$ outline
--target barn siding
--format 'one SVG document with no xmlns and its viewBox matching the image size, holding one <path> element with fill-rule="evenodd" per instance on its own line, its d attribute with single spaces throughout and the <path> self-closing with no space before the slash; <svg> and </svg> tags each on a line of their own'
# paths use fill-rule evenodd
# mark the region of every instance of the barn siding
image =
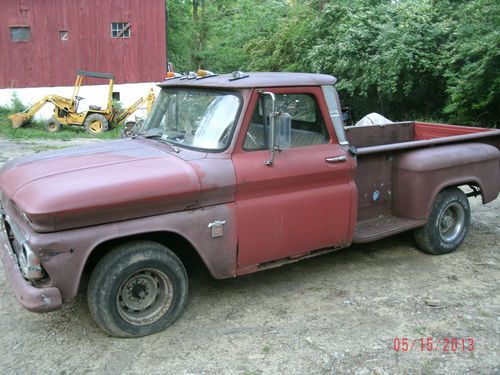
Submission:
<svg viewBox="0 0 500 375">
<path fill-rule="evenodd" d="M 1 0 L 2 6 L 0 14 L 0 47 L 2 52 L 0 62 L 0 88 L 12 88 L 54 86 L 74 85 L 76 69 L 114 73 L 118 83 L 152 82 L 164 79 L 166 68 L 166 49 L 165 0 L 16 0 Z M 111 22 L 131 22 L 131 39 L 115 39 L 111 38 Z M 27 42 L 12 42 L 10 38 L 10 26 L 24 26 L 31 26 L 31 40 Z M 59 31 L 69 31 L 69 41 L 60 41 Z M 103 83 L 96 80 L 85 80 L 86 83 Z"/>
</svg>

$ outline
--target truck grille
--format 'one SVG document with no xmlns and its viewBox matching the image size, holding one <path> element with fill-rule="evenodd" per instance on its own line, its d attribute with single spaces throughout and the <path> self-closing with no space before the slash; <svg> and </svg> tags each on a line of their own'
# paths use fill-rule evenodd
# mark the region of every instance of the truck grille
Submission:
<svg viewBox="0 0 500 375">
<path fill-rule="evenodd" d="M 17 264 L 20 269 L 22 274 L 25 279 L 33 282 L 41 280 L 46 275 L 45 271 L 41 265 L 39 257 L 33 252 L 27 243 L 20 243 L 18 240 L 19 234 L 12 227 L 7 220 L 3 220 L 5 230 L 4 235 L 7 239 L 15 256 Z M 15 231 L 18 235 L 16 236 Z"/>
<path fill-rule="evenodd" d="M 19 259 L 20 254 L 22 254 L 22 248 L 21 244 L 17 241 L 15 237 L 11 227 L 7 221 L 4 221 L 5 232 L 4 234 L 8 240 L 17 260 Z M 19 266 L 19 262 L 18 260 L 18 264 Z"/>
</svg>

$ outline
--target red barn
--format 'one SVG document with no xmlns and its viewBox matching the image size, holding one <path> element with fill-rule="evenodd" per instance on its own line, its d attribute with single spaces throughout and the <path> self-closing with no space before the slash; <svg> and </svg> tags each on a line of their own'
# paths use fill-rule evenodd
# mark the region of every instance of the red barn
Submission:
<svg viewBox="0 0 500 375">
<path fill-rule="evenodd" d="M 0 48 L 2 55 L 0 62 L 0 88 L 49 87 L 74 85 L 76 70 L 80 70 L 114 73 L 118 83 L 158 82 L 164 79 L 166 70 L 166 31 L 165 0 L 1 0 L 2 8 L 0 12 Z"/>
</svg>

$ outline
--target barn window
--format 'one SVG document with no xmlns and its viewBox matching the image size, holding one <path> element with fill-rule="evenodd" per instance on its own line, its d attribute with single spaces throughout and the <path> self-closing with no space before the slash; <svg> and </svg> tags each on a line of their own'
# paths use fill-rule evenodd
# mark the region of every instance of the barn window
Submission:
<svg viewBox="0 0 500 375">
<path fill-rule="evenodd" d="M 10 32 L 11 40 L 14 42 L 21 42 L 30 41 L 31 39 L 31 34 L 30 27 L 28 26 L 11 26 L 10 28 Z"/>
<path fill-rule="evenodd" d="M 114 38 L 130 38 L 130 32 L 131 24 L 127 22 L 119 22 L 117 23 L 112 23 L 111 26 L 111 37 Z"/>
<path fill-rule="evenodd" d="M 59 37 L 61 41 L 68 41 L 69 38 L 68 31 L 59 31 Z"/>
</svg>

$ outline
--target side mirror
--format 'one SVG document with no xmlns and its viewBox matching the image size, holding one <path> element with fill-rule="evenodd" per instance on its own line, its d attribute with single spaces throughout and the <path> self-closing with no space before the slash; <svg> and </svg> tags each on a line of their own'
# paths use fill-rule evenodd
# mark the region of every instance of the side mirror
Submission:
<svg viewBox="0 0 500 375">
<path fill-rule="evenodd" d="M 291 116 L 287 113 L 279 113 L 275 118 L 275 124 L 274 129 L 275 133 L 274 138 L 274 143 L 273 147 L 277 147 L 280 150 L 286 149 L 290 148 L 291 144 Z"/>
<path fill-rule="evenodd" d="M 271 148 L 271 158 L 265 161 L 265 165 L 270 166 L 273 164 L 276 150 L 280 150 L 290 148 L 291 142 L 291 116 L 286 113 L 280 113 L 276 112 L 276 101 L 274 93 L 268 92 L 262 92 L 261 95 L 268 95 L 271 99 L 271 112 L 265 116 L 269 116 L 269 144 Z"/>
<path fill-rule="evenodd" d="M 270 166 L 274 163 L 275 153 L 277 151 L 290 148 L 291 142 L 291 116 L 287 113 L 278 113 L 273 111 L 270 116 L 269 136 L 271 151 L 271 158 L 265 161 L 266 166 Z"/>
</svg>

